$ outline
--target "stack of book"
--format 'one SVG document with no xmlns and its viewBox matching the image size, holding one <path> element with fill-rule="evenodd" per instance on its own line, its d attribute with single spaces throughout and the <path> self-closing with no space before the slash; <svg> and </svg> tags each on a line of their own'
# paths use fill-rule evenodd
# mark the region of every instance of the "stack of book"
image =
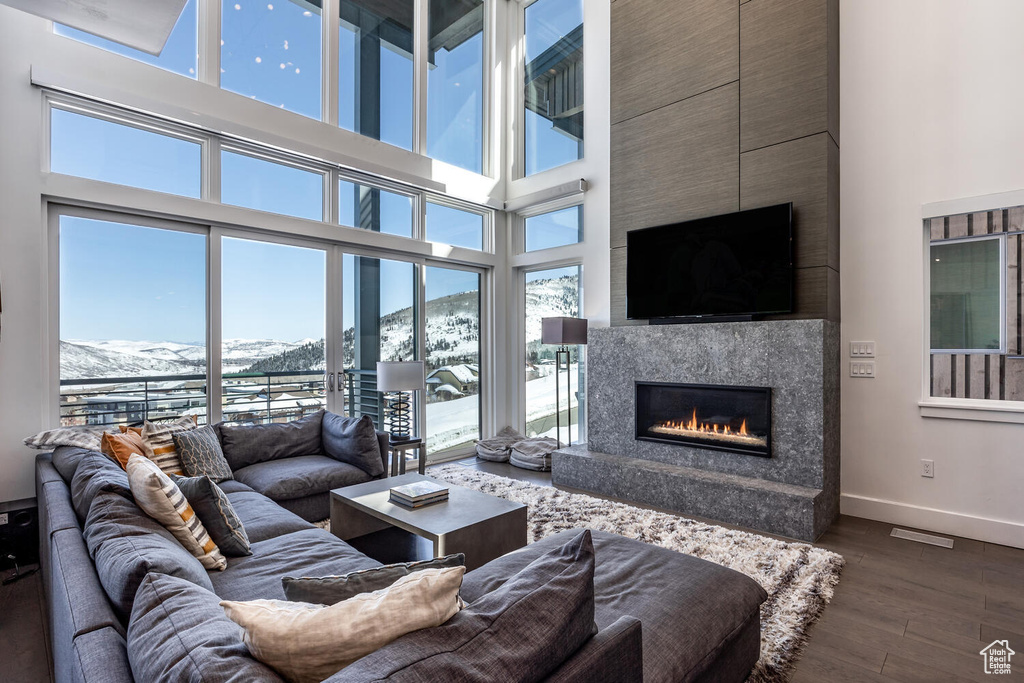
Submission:
<svg viewBox="0 0 1024 683">
<path fill-rule="evenodd" d="M 390 488 L 390 502 L 399 504 L 407 507 L 416 508 L 433 503 L 440 502 L 448 499 L 449 491 L 447 487 L 431 481 L 422 481 Z"/>
</svg>

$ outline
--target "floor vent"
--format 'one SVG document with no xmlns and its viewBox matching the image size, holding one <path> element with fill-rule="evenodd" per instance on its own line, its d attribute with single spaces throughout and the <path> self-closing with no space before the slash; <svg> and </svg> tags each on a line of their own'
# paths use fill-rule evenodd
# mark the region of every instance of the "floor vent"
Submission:
<svg viewBox="0 0 1024 683">
<path fill-rule="evenodd" d="M 901 529 L 897 528 L 893 528 L 890 535 L 894 537 L 926 544 L 952 549 L 954 544 L 952 539 Z"/>
</svg>

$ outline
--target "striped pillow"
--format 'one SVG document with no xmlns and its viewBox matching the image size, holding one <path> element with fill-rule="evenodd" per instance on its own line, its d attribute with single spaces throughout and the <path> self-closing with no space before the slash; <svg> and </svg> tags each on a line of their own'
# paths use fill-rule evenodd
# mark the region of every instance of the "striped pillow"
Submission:
<svg viewBox="0 0 1024 683">
<path fill-rule="evenodd" d="M 184 471 L 174 444 L 173 434 L 196 429 L 196 419 L 191 416 L 184 416 L 170 422 L 154 423 L 147 420 L 144 424 L 141 434 L 143 442 L 144 455 L 154 462 L 165 474 L 184 475 Z"/>
<path fill-rule="evenodd" d="M 126 468 L 132 494 L 137 504 L 149 515 L 164 526 L 208 570 L 224 570 L 227 565 L 226 559 L 210 536 L 179 488 L 152 460 L 134 453 L 129 459 Z"/>
</svg>

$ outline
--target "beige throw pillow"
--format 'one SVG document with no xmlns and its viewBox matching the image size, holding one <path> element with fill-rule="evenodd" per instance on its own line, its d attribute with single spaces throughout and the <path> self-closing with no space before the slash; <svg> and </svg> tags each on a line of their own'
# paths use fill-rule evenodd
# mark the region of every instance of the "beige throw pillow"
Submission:
<svg viewBox="0 0 1024 683">
<path fill-rule="evenodd" d="M 154 462 L 139 454 L 132 454 L 128 460 L 126 469 L 131 490 L 136 502 L 147 514 L 167 528 L 177 540 L 209 570 L 224 570 L 227 565 L 226 559 L 212 539 L 180 489 Z"/>
<path fill-rule="evenodd" d="M 258 600 L 246 602 L 221 601 L 227 616 L 243 628 L 243 640 L 254 657 L 273 668 L 292 683 L 319 683 L 351 663 L 409 632 L 440 625 L 457 613 L 464 605 L 458 595 L 465 568 L 459 567 L 421 570 L 403 577 L 389 587 L 370 593 L 361 594 L 330 606 L 320 606 L 307 603 L 270 600 Z"/>
<path fill-rule="evenodd" d="M 173 439 L 173 434 L 196 429 L 197 424 L 195 416 L 183 416 L 173 421 L 157 423 L 145 421 L 141 433 L 144 450 L 143 454 L 158 465 L 162 472 L 183 476 L 184 472 Z"/>
</svg>

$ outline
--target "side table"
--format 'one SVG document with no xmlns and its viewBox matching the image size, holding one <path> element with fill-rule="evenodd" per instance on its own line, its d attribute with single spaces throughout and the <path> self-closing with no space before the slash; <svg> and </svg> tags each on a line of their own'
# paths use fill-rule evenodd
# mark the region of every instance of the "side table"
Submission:
<svg viewBox="0 0 1024 683">
<path fill-rule="evenodd" d="M 406 452 L 414 449 L 418 451 L 418 474 L 425 474 L 426 458 L 426 450 L 422 439 L 407 440 L 409 441 L 393 442 L 389 442 L 391 476 L 395 476 L 406 473 Z"/>
</svg>

